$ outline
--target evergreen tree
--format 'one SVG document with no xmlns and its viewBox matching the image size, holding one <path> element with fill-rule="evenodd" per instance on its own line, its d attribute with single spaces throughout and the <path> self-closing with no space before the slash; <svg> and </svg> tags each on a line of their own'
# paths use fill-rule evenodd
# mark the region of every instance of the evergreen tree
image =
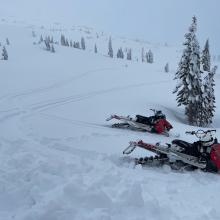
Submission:
<svg viewBox="0 0 220 220">
<path fill-rule="evenodd" d="M 201 81 L 200 66 L 200 56 L 199 45 L 196 37 L 197 21 L 194 15 L 192 23 L 187 34 L 185 34 L 186 41 L 183 44 L 185 47 L 183 54 L 180 61 L 178 69 L 176 73 L 175 78 L 178 82 L 174 93 L 177 93 L 177 98 L 178 106 L 183 105 L 185 106 L 185 113 L 187 117 L 190 124 L 195 125 L 199 125 L 203 122 L 201 121 L 202 101 Z"/>
<path fill-rule="evenodd" d="M 149 50 L 146 54 L 146 59 L 148 63 L 153 63 L 154 61 L 154 59 L 153 54 L 151 50 Z"/>
<path fill-rule="evenodd" d="M 165 72 L 168 73 L 169 71 L 169 63 L 166 63 L 166 64 L 164 68 Z"/>
<path fill-rule="evenodd" d="M 48 37 L 46 37 L 44 41 L 46 48 L 47 51 L 50 51 L 51 49 L 50 42 L 50 38 Z"/>
<path fill-rule="evenodd" d="M 124 53 L 122 49 L 122 47 L 120 51 L 122 52 L 120 52 L 121 54 L 121 58 L 124 59 Z"/>
<path fill-rule="evenodd" d="M 61 44 L 62 46 L 66 46 L 66 40 L 64 35 L 61 35 Z"/>
<path fill-rule="evenodd" d="M 55 50 L 53 44 L 51 46 L 51 52 L 54 53 L 55 53 Z"/>
<path fill-rule="evenodd" d="M 113 58 L 113 54 L 112 43 L 111 37 L 109 38 L 108 49 L 108 55 L 112 58 Z"/>
<path fill-rule="evenodd" d="M 36 35 L 35 31 L 32 31 L 32 37 L 34 37 L 35 39 Z"/>
<path fill-rule="evenodd" d="M 142 48 L 142 52 L 141 56 L 142 58 L 142 62 L 144 62 L 145 61 L 144 56 L 144 48 Z"/>
<path fill-rule="evenodd" d="M 52 44 L 54 43 L 53 36 L 51 36 L 50 41 L 51 45 Z"/>
<path fill-rule="evenodd" d="M 69 43 L 67 38 L 65 41 L 65 46 L 69 47 Z"/>
<path fill-rule="evenodd" d="M 204 71 L 208 71 L 209 73 L 210 69 L 210 58 L 211 60 L 209 49 L 209 41 L 207 40 L 204 48 L 202 52 L 202 55 L 201 60 L 202 66 Z"/>
<path fill-rule="evenodd" d="M 130 48 L 127 53 L 127 60 L 132 60 L 132 50 Z"/>
<path fill-rule="evenodd" d="M 117 58 L 119 58 L 123 59 L 124 58 L 124 54 L 122 48 L 119 48 L 117 54 Z"/>
<path fill-rule="evenodd" d="M 7 37 L 6 39 L 6 44 L 9 45 L 10 45 L 9 39 Z"/>
<path fill-rule="evenodd" d="M 42 35 L 40 37 L 39 43 L 43 42 L 44 41 Z"/>
<path fill-rule="evenodd" d="M 5 47 L 3 47 L 2 52 L 2 60 L 8 60 L 8 55 L 7 51 Z"/>
<path fill-rule="evenodd" d="M 74 48 L 80 49 L 80 45 L 79 42 L 74 42 L 73 45 Z"/>
<path fill-rule="evenodd" d="M 94 47 L 94 52 L 97 53 L 98 52 L 97 49 L 96 43 Z"/>
<path fill-rule="evenodd" d="M 203 126 L 208 125 L 212 123 L 212 119 L 214 115 L 215 107 L 215 103 L 214 86 L 215 86 L 214 79 L 214 75 L 216 74 L 217 66 L 214 66 L 210 72 L 209 71 L 207 75 L 204 79 L 203 88 L 202 86 L 203 94 L 203 106 L 201 114 L 201 116 L 203 119 Z"/>
<path fill-rule="evenodd" d="M 84 38 L 82 36 L 81 41 L 81 49 L 85 50 L 86 49 L 85 42 Z"/>
</svg>

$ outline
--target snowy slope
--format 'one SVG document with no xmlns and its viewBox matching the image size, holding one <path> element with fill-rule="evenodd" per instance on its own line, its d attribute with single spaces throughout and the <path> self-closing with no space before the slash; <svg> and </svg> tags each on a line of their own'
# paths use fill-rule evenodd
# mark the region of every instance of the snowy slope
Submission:
<svg viewBox="0 0 220 220">
<path fill-rule="evenodd" d="M 0 207 L 0 220 L 14 219 L 19 220 L 53 220 L 92 219 L 96 220 L 143 219 L 218 219 L 220 215 L 218 206 L 220 177 L 216 175 L 198 171 L 190 173 L 176 173 L 165 167 L 156 169 L 151 168 L 143 169 L 139 167 L 134 168 L 132 164 L 122 162 L 122 152 L 130 140 L 142 139 L 152 143 L 160 141 L 164 143 L 170 142 L 174 137 L 167 137 L 146 133 L 113 129 L 105 126 L 111 124 L 104 120 L 111 114 L 115 113 L 133 116 L 137 114 L 151 115 L 150 108 L 163 109 L 174 128 L 174 133 L 179 133 L 184 140 L 193 141 L 194 139 L 184 134 L 185 130 L 192 130 L 197 128 L 188 126 L 184 118 L 183 109 L 176 107 L 175 96 L 171 93 L 176 84 L 173 80 L 175 70 L 181 54 L 181 47 L 168 46 L 123 38 L 112 37 L 114 52 L 119 46 L 132 48 L 135 60 L 131 61 L 112 59 L 106 57 L 109 34 L 103 33 L 84 27 L 65 28 L 55 25 L 49 28 L 45 27 L 7 22 L 3 20 L 0 24 L 0 42 L 4 43 L 6 37 L 10 39 L 10 44 L 7 48 L 9 55 L 9 61 L 0 61 Z M 55 41 L 59 41 L 61 33 L 70 39 L 80 40 L 81 36 L 85 37 L 87 47 L 86 51 L 55 45 L 56 53 L 53 54 L 44 50 L 44 45 L 38 43 L 41 34 L 45 36 L 49 35 L 54 37 Z M 220 126 L 219 102 L 220 80 L 218 72 L 216 79 L 216 87 L 217 103 L 216 114 L 213 126 L 217 129 L 217 136 L 220 140 L 219 130 Z M 154 64 L 140 63 L 141 48 L 150 49 L 154 52 L 155 60 Z M 172 72 L 164 73 L 164 67 L 168 61 Z M 146 155 L 145 151 L 137 150 L 133 156 Z M 98 47 L 98 54 L 93 54 L 94 42 Z M 36 33 L 36 38 L 32 37 L 32 31 Z"/>
</svg>

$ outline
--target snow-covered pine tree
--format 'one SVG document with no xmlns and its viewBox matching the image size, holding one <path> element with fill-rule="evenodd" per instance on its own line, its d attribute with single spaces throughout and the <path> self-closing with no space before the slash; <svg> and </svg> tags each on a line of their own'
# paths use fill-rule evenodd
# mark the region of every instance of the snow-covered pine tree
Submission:
<svg viewBox="0 0 220 220">
<path fill-rule="evenodd" d="M 49 35 L 48 37 L 46 37 L 44 41 L 46 48 L 47 51 L 50 51 L 51 50 L 50 41 Z"/>
<path fill-rule="evenodd" d="M 149 56 L 147 51 L 145 57 L 146 55 L 146 61 L 148 64 L 149 60 Z"/>
<path fill-rule="evenodd" d="M 117 58 L 119 58 L 123 59 L 124 58 L 124 54 L 122 48 L 119 48 L 117 52 Z"/>
<path fill-rule="evenodd" d="M 7 37 L 6 39 L 6 44 L 9 45 L 10 45 L 9 39 Z"/>
<path fill-rule="evenodd" d="M 144 48 L 142 48 L 142 54 L 141 52 L 142 62 L 146 61 L 145 60 L 144 55 Z"/>
<path fill-rule="evenodd" d="M 121 58 L 124 59 L 124 53 L 121 47 Z"/>
<path fill-rule="evenodd" d="M 67 37 L 65 41 L 65 46 L 69 47 L 69 43 Z"/>
<path fill-rule="evenodd" d="M 97 45 L 95 44 L 94 48 L 94 52 L 97 53 L 98 52 L 97 49 Z"/>
<path fill-rule="evenodd" d="M 127 53 L 127 60 L 132 60 L 132 50 L 130 48 Z"/>
<path fill-rule="evenodd" d="M 196 37 L 197 24 L 197 20 L 195 15 L 192 20 L 192 23 L 189 29 L 189 31 L 185 36 L 186 41 L 183 44 L 185 47 L 183 54 L 180 61 L 178 69 L 176 73 L 175 78 L 178 82 L 176 87 L 173 93 L 177 93 L 177 99 L 178 106 L 183 105 L 185 106 L 185 113 L 188 119 L 188 122 L 193 125 L 198 125 L 202 124 L 200 114 L 201 116 L 202 100 L 201 82 L 200 65 L 200 57 L 199 44 Z"/>
<path fill-rule="evenodd" d="M 109 38 L 108 49 L 108 53 L 109 57 L 113 58 L 113 54 L 112 43 L 111 37 Z"/>
<path fill-rule="evenodd" d="M 120 47 L 117 52 L 117 56 L 116 54 L 117 58 L 121 58 L 120 55 L 121 57 L 120 52 Z"/>
<path fill-rule="evenodd" d="M 51 46 L 51 52 L 54 53 L 55 53 L 55 50 L 53 44 Z"/>
<path fill-rule="evenodd" d="M 202 52 L 201 63 L 202 63 L 202 67 L 204 71 L 208 71 L 209 73 L 210 69 L 210 65 L 211 67 L 210 63 L 211 57 L 210 58 L 209 45 L 209 40 L 207 40 L 204 48 Z"/>
<path fill-rule="evenodd" d="M 214 79 L 214 75 L 216 74 L 217 66 L 214 66 L 208 73 L 204 79 L 204 82 L 202 87 L 203 93 L 203 106 L 201 114 L 201 116 L 203 120 L 203 126 L 206 126 L 212 123 L 212 119 L 214 115 L 215 109 L 215 101 L 214 88 L 215 84 Z"/>
<path fill-rule="evenodd" d="M 146 56 L 147 60 L 148 63 L 153 63 L 154 62 L 154 58 L 153 54 L 151 50 L 149 50 L 147 54 L 147 58 Z"/>
<path fill-rule="evenodd" d="M 165 68 L 164 66 L 164 70 L 167 74 L 169 71 L 169 63 L 166 63 Z"/>
<path fill-rule="evenodd" d="M 74 48 L 80 49 L 80 45 L 79 42 L 74 42 L 73 45 Z"/>
<path fill-rule="evenodd" d="M 3 47 L 2 52 L 2 60 L 8 60 L 8 55 L 7 51 L 5 47 Z"/>
<path fill-rule="evenodd" d="M 36 36 L 36 35 L 35 31 L 32 31 L 32 37 L 35 38 Z"/>
<path fill-rule="evenodd" d="M 85 42 L 85 40 L 82 36 L 81 41 L 81 49 L 84 50 L 86 49 Z"/>
<path fill-rule="evenodd" d="M 197 26 L 197 20 L 195 16 L 193 18 L 193 23 L 191 27 L 192 33 L 191 49 L 190 60 L 190 70 L 188 78 L 189 86 L 188 85 L 189 91 L 189 96 L 188 103 L 186 107 L 186 114 L 188 117 L 189 122 L 194 125 L 203 126 L 204 126 L 203 119 L 203 117 L 201 117 L 201 114 L 203 106 L 203 102 L 201 86 L 202 86 L 201 74 L 200 65 L 200 48 L 195 32 L 196 34 Z"/>
<path fill-rule="evenodd" d="M 40 37 L 39 43 L 43 42 L 44 41 L 42 35 Z"/>
<path fill-rule="evenodd" d="M 64 35 L 62 33 L 61 38 L 61 44 L 62 46 L 66 46 L 66 40 Z"/>
<path fill-rule="evenodd" d="M 54 43 L 53 36 L 51 36 L 50 39 L 50 43 L 53 44 Z"/>
</svg>

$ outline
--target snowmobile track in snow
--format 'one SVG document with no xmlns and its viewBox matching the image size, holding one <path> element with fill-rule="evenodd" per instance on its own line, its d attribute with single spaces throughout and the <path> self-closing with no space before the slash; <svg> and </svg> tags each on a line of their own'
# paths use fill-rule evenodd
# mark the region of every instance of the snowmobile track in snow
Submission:
<svg viewBox="0 0 220 220">
<path fill-rule="evenodd" d="M 51 108 L 55 108 L 60 106 L 63 105 L 80 101 L 94 97 L 98 95 L 100 95 L 108 93 L 121 91 L 132 88 L 145 86 L 148 85 L 153 85 L 163 83 L 167 83 L 171 82 L 169 80 L 165 80 L 165 81 L 140 83 L 136 84 L 132 84 L 124 86 L 115 87 L 107 89 L 101 90 L 96 91 L 83 94 L 80 94 L 66 97 L 62 98 L 44 101 L 36 103 L 33 104 L 28 107 L 30 107 L 32 111 L 38 110 L 43 111 Z"/>
</svg>

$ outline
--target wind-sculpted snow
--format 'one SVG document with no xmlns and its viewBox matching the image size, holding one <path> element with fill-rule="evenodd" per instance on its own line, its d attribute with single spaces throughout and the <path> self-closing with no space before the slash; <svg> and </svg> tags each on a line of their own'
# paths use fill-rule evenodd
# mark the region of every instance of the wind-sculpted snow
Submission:
<svg viewBox="0 0 220 220">
<path fill-rule="evenodd" d="M 8 48 L 9 58 L 7 62 L 0 61 L 0 186 L 0 220 L 119 220 L 123 219 L 134 220 L 143 220 L 148 219 L 162 220 L 166 219 L 173 220 L 211 220 L 218 219 L 220 215 L 219 206 L 219 190 L 220 178 L 218 174 L 212 174 L 199 171 L 181 173 L 172 171 L 168 166 L 158 168 L 134 166 L 132 157 L 146 156 L 147 152 L 138 148 L 130 157 L 124 157 L 121 152 L 128 146 L 128 142 L 141 139 L 150 143 L 170 143 L 175 135 L 168 137 L 149 133 L 126 130 L 114 129 L 105 120 L 110 114 L 129 115 L 133 118 L 136 114 L 151 115 L 150 108 L 161 109 L 174 127 L 173 134 L 180 133 L 180 138 L 190 142 L 194 141 L 193 137 L 185 135 L 185 131 L 198 129 L 188 125 L 184 117 L 183 109 L 176 107 L 175 97 L 172 93 L 175 83 L 173 79 L 179 48 L 152 45 L 141 41 L 135 42 L 124 38 L 123 42 L 134 48 L 134 55 L 139 57 L 142 47 L 151 48 L 155 55 L 155 64 L 106 58 L 107 35 L 99 38 L 99 47 L 104 49 L 98 54 L 91 53 L 94 41 L 85 40 L 89 49 L 84 51 L 66 47 L 56 46 L 56 54 L 49 53 L 37 45 L 32 45 L 34 40 L 30 34 L 33 28 L 39 38 L 42 33 L 53 35 L 57 41 L 60 37 L 60 31 L 48 30 L 36 27 L 27 28 L 21 25 L 0 23 L 1 35 L 9 38 L 11 44 Z M 217 137 L 219 138 L 220 117 L 219 112 L 219 73 L 217 73 L 215 90 L 217 107 L 213 125 L 217 128 Z M 122 39 L 113 38 L 113 49 L 121 45 Z M 74 38 L 82 33 L 78 30 L 65 32 Z M 167 61 L 171 64 L 171 72 L 165 73 L 163 68 Z"/>
</svg>

